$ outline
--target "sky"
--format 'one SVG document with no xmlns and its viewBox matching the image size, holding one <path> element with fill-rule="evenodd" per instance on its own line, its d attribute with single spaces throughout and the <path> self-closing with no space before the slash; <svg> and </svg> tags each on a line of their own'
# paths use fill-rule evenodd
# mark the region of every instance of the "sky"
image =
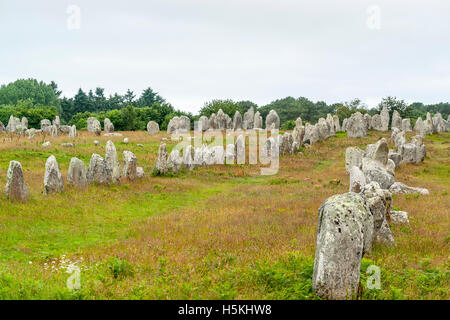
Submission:
<svg viewBox="0 0 450 320">
<path fill-rule="evenodd" d="M 0 84 L 6 84 L 20 78 L 35 78 L 46 82 L 55 81 L 65 96 L 71 97 L 81 88 L 86 91 L 102 86 L 107 94 L 117 92 L 123 95 L 129 88 L 138 95 L 150 86 L 178 109 L 196 113 L 208 100 L 217 99 L 250 100 L 260 105 L 288 96 L 309 98 L 314 101 L 341 102 L 359 98 L 371 107 L 379 103 L 382 97 L 390 95 L 412 102 L 419 101 L 429 104 L 450 101 L 450 1 L 429 1 L 301 0 L 183 0 L 111 1 L 53 0 L 25 1 L 0 0 Z"/>
</svg>

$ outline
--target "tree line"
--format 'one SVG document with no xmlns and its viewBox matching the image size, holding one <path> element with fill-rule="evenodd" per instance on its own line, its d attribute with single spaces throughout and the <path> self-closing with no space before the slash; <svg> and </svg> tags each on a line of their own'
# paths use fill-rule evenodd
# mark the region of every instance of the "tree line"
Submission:
<svg viewBox="0 0 450 320">
<path fill-rule="evenodd" d="M 168 102 L 150 87 L 144 90 L 139 95 L 128 89 L 124 95 L 116 93 L 106 96 L 103 88 L 96 88 L 85 93 L 81 88 L 73 97 L 62 97 L 57 85 L 54 81 L 47 83 L 33 79 L 20 79 L 0 87 L 0 121 L 6 125 L 10 116 L 27 117 L 30 127 L 39 127 L 40 119 L 52 119 L 58 114 L 64 124 L 75 125 L 81 130 L 86 128 L 86 119 L 91 116 L 98 118 L 102 122 L 107 117 L 114 123 L 116 130 L 144 130 L 149 120 L 157 121 L 163 131 L 172 117 L 184 115 L 190 118 L 192 123 L 201 116 L 209 116 L 221 109 L 231 117 L 238 111 L 243 114 L 252 107 L 265 118 L 272 108 L 278 113 L 283 129 L 292 129 L 295 125 L 295 119 L 300 117 L 305 121 L 316 123 L 320 117 L 325 117 L 329 113 L 338 115 L 341 120 L 349 117 L 356 112 L 368 113 L 372 115 L 380 112 L 385 105 L 391 114 L 396 109 L 403 118 L 411 118 L 413 124 L 418 117 L 425 118 L 427 111 L 433 114 L 440 112 L 446 119 L 450 113 L 450 103 L 446 102 L 428 105 L 418 102 L 409 104 L 402 100 L 395 97 L 386 97 L 374 108 L 369 108 L 360 99 L 330 104 L 320 101 L 314 102 L 304 97 L 295 98 L 289 97 L 278 99 L 264 106 L 259 106 L 251 101 L 234 101 L 230 99 L 214 100 L 205 103 L 197 115 L 177 109 Z"/>
</svg>

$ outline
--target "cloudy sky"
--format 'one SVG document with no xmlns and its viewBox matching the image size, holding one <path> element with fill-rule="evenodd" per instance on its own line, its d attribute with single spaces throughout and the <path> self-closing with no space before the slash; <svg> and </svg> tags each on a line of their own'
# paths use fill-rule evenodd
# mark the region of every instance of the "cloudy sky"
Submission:
<svg viewBox="0 0 450 320">
<path fill-rule="evenodd" d="M 370 106 L 376 105 L 383 96 L 393 95 L 406 100 L 433 103 L 450 100 L 450 0 L 432 1 L 299 0 L 192 0 L 105 1 L 59 0 L 24 1 L 0 0 L 0 83 L 4 84 L 18 79 L 31 77 L 48 82 L 54 80 L 66 96 L 72 96 L 80 87 L 85 91 L 103 86 L 108 94 L 115 92 L 123 93 L 129 88 L 139 94 L 144 88 L 151 86 L 176 107 L 186 111 L 198 111 L 206 100 L 217 99 L 250 100 L 262 105 L 287 96 L 305 96 L 315 101 L 322 100 L 329 103 L 360 98 Z"/>
</svg>

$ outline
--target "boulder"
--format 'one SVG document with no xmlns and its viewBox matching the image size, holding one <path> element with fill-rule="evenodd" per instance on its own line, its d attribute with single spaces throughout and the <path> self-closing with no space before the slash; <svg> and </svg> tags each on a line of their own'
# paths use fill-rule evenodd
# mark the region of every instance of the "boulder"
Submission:
<svg viewBox="0 0 450 320">
<path fill-rule="evenodd" d="M 88 184 L 87 179 L 87 171 L 84 162 L 77 158 L 73 157 L 70 162 L 68 172 L 67 180 L 67 184 L 73 186 L 77 188 L 83 188 L 87 187 Z"/>
<path fill-rule="evenodd" d="M 44 119 L 40 121 L 40 126 L 41 130 L 45 131 L 43 132 L 48 132 L 48 129 L 46 129 L 52 125 L 51 121 L 47 119 Z"/>
<path fill-rule="evenodd" d="M 168 161 L 168 169 L 174 173 L 178 173 L 180 171 L 182 164 L 182 159 L 179 150 L 175 149 L 169 154 Z"/>
<path fill-rule="evenodd" d="M 77 130 L 75 125 L 73 125 L 70 127 L 69 136 L 69 137 L 73 138 L 77 136 Z"/>
<path fill-rule="evenodd" d="M 157 122 L 153 121 L 149 121 L 147 124 L 147 133 L 150 135 L 154 135 L 158 133 L 159 131 L 159 126 Z"/>
<path fill-rule="evenodd" d="M 16 161 L 10 161 L 9 166 L 6 177 L 7 181 L 5 191 L 6 198 L 13 200 L 23 201 L 27 201 L 29 197 L 29 193 L 28 188 L 24 182 L 23 173 L 22 167 L 20 162 Z"/>
<path fill-rule="evenodd" d="M 36 133 L 36 129 L 32 128 L 27 130 L 26 130 L 25 134 L 27 135 L 28 139 L 32 139 L 34 138 Z"/>
<path fill-rule="evenodd" d="M 394 162 L 396 168 L 397 167 L 400 165 L 402 159 L 401 154 L 392 150 L 389 150 L 388 157 L 388 158 Z"/>
<path fill-rule="evenodd" d="M 236 140 L 235 145 L 235 152 L 237 164 L 245 164 L 246 160 L 245 143 L 245 138 L 243 135 L 239 135 Z"/>
<path fill-rule="evenodd" d="M 218 130 L 226 130 L 228 127 L 229 119 L 228 121 L 229 117 L 228 115 L 224 113 L 222 109 L 219 109 L 219 110 L 215 118 L 215 124 L 214 128 Z"/>
<path fill-rule="evenodd" d="M 112 183 L 116 183 L 120 182 L 121 174 L 121 170 L 116 149 L 114 143 L 110 140 L 108 140 L 106 144 L 106 153 L 105 157 L 106 167 L 108 174 L 110 174 L 110 178 L 109 179 Z"/>
<path fill-rule="evenodd" d="M 393 175 L 378 161 L 368 158 L 363 157 L 362 162 L 362 170 L 366 178 L 366 181 L 369 183 L 374 181 L 378 183 L 382 189 L 389 189 L 392 184 L 393 184 L 395 180 Z"/>
<path fill-rule="evenodd" d="M 383 137 L 382 139 L 378 140 L 375 144 L 371 144 L 367 145 L 364 156 L 367 158 L 380 162 L 381 166 L 386 166 L 388 161 L 388 156 L 389 150 L 387 142 Z"/>
<path fill-rule="evenodd" d="M 391 210 L 390 215 L 390 223 L 393 224 L 397 224 L 409 226 L 408 212 L 402 211 Z"/>
<path fill-rule="evenodd" d="M 60 117 L 59 116 L 55 116 L 55 119 L 53 120 L 52 125 L 56 126 L 58 128 L 58 130 L 61 125 Z"/>
<path fill-rule="evenodd" d="M 429 193 L 428 189 L 423 188 L 411 187 L 404 184 L 400 182 L 394 182 L 389 189 L 390 192 L 396 194 L 412 194 L 416 193 L 424 195 L 429 195 Z"/>
<path fill-rule="evenodd" d="M 144 178 L 145 174 L 144 169 L 141 167 L 137 167 L 136 170 L 136 178 L 140 179 L 143 178 Z"/>
<path fill-rule="evenodd" d="M 134 153 L 130 151 L 123 151 L 123 164 L 124 162 L 123 168 L 123 172 L 122 176 L 127 179 L 132 181 L 136 179 L 137 177 L 137 159 Z"/>
<path fill-rule="evenodd" d="M 235 148 L 234 144 L 228 144 L 226 147 L 225 154 L 225 158 L 226 164 L 235 164 Z"/>
<path fill-rule="evenodd" d="M 112 182 L 111 178 L 111 174 L 108 169 L 107 165 L 106 160 L 102 158 L 99 154 L 93 154 L 91 157 L 87 173 L 87 180 L 89 184 L 97 183 L 100 184 L 109 184 Z"/>
<path fill-rule="evenodd" d="M 300 125 L 299 127 L 297 124 L 292 133 L 293 140 L 298 146 L 299 147 L 303 145 L 303 142 L 305 134 L 305 129 L 304 127 Z"/>
<path fill-rule="evenodd" d="M 48 194 L 62 192 L 64 191 L 64 185 L 62 175 L 59 168 L 56 158 L 52 155 L 47 159 L 45 166 L 44 187 L 44 194 Z"/>
<path fill-rule="evenodd" d="M 416 134 L 424 136 L 426 135 L 424 123 L 421 117 L 419 117 L 416 122 L 414 126 L 414 130 Z"/>
<path fill-rule="evenodd" d="M 320 118 L 318 121 L 317 125 L 316 123 L 317 130 L 318 128 L 319 137 L 321 140 L 325 140 L 331 135 L 330 130 L 330 125 L 324 118 Z"/>
<path fill-rule="evenodd" d="M 196 124 L 196 130 L 203 131 L 205 131 L 209 129 L 209 119 L 205 116 L 201 116 Z"/>
<path fill-rule="evenodd" d="M 28 129 L 28 121 L 26 117 L 22 117 L 21 121 L 21 125 L 24 129 Z M 59 120 L 59 117 L 58 118 Z"/>
<path fill-rule="evenodd" d="M 311 145 L 319 141 L 319 132 L 317 126 L 314 126 L 308 123 L 306 123 L 305 128 L 305 132 L 303 140 L 303 143 L 306 144 L 306 143 Z"/>
<path fill-rule="evenodd" d="M 371 249 L 374 229 L 373 217 L 365 198 L 360 194 L 351 192 L 343 194 L 335 195 L 325 200 L 319 210 L 319 218 L 314 266 L 312 282 L 313 292 L 321 298 L 333 300 L 351 299 L 356 296 L 359 284 L 361 259 L 367 251 Z"/>
<path fill-rule="evenodd" d="M 371 119 L 371 127 L 373 130 L 380 131 L 387 131 L 382 129 L 384 129 L 382 121 L 382 119 L 381 115 L 377 114 L 375 114 Z"/>
</svg>

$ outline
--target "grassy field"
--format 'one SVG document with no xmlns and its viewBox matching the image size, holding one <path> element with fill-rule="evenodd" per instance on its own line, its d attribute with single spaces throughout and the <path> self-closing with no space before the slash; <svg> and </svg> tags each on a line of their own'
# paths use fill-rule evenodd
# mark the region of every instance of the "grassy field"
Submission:
<svg viewBox="0 0 450 320">
<path fill-rule="evenodd" d="M 16 160 L 22 163 L 26 183 L 30 190 L 30 201 L 26 203 L 9 202 L 2 193 L 0 200 L 0 299 L 317 299 L 311 291 L 318 209 L 327 196 L 348 192 L 349 180 L 345 172 L 345 149 L 349 146 L 363 147 L 390 133 L 370 132 L 368 139 L 347 139 L 344 133 L 304 149 L 302 155 L 282 156 L 278 175 L 261 177 L 258 165 L 215 166 L 198 168 L 191 172 L 181 172 L 177 177 L 151 177 L 160 140 L 166 133 L 150 137 L 144 132 L 125 132 L 131 143 L 123 144 L 123 137 L 96 137 L 82 131 L 75 140 L 76 148 L 60 147 L 61 143 L 74 141 L 66 137 L 51 139 L 52 147 L 42 148 L 42 139 L 29 140 L 15 137 L 12 142 L 7 135 L 0 135 L 0 185 L 5 185 L 9 160 Z M 430 196 L 394 195 L 394 208 L 409 212 L 411 227 L 393 226 L 396 247 L 376 245 L 362 262 L 360 299 L 450 299 L 450 275 L 449 271 L 450 235 L 450 133 L 426 137 L 427 157 L 423 163 L 402 165 L 396 170 L 396 180 L 412 186 L 429 188 Z M 71 157 L 78 157 L 88 164 L 92 152 L 104 155 L 107 139 L 114 141 L 121 161 L 123 149 L 133 151 L 147 174 L 144 179 L 112 186 L 92 186 L 82 191 L 66 187 L 65 193 L 48 196 L 42 195 L 45 160 L 55 154 L 65 179 Z M 373 264 L 380 266 L 382 274 L 380 291 L 366 289 L 366 268 Z M 81 267 L 81 289 L 73 291 L 68 289 L 66 282 L 74 265 Z M 101 146 L 93 146 L 96 139 L 101 142 Z M 169 150 L 175 143 L 169 141 Z"/>
</svg>

